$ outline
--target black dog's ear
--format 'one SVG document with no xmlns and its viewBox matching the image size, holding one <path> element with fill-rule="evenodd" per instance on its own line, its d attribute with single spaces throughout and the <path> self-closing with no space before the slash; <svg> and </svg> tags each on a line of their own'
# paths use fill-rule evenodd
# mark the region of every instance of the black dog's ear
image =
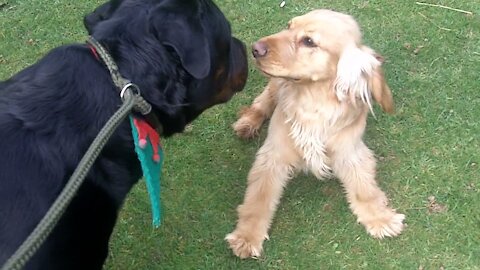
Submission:
<svg viewBox="0 0 480 270">
<path fill-rule="evenodd" d="M 164 4 L 162 4 L 155 9 L 151 14 L 149 20 L 151 30 L 159 41 L 163 44 L 173 48 L 180 58 L 181 63 L 188 73 L 197 79 L 203 79 L 209 74 L 211 65 L 210 60 L 210 55 L 209 44 L 197 13 L 193 14 L 180 10 Z"/>
<path fill-rule="evenodd" d="M 94 27 L 100 22 L 109 19 L 111 16 L 124 0 L 112 0 L 98 7 L 91 13 L 86 15 L 83 20 L 84 25 L 87 30 L 90 36 L 93 32 Z"/>
</svg>

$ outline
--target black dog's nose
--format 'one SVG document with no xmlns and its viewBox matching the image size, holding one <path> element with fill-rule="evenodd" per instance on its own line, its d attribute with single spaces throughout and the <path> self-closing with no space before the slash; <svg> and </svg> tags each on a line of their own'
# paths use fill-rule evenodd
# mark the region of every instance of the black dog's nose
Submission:
<svg viewBox="0 0 480 270">
<path fill-rule="evenodd" d="M 260 41 L 255 43 L 252 46 L 252 53 L 255 58 L 265 57 L 268 52 L 268 48 L 266 43 Z"/>
</svg>

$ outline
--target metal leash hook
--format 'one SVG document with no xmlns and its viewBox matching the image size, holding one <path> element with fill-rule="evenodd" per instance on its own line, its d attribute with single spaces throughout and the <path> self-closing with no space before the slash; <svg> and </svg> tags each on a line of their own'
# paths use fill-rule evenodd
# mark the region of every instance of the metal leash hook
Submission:
<svg viewBox="0 0 480 270">
<path fill-rule="evenodd" d="M 120 96 L 122 100 L 123 101 L 124 101 L 124 97 L 127 90 L 132 90 L 133 88 L 132 94 L 139 96 L 141 95 L 140 89 L 137 85 L 130 82 L 124 85 L 120 92 Z"/>
<path fill-rule="evenodd" d="M 134 110 L 142 114 L 142 115 L 146 115 L 150 113 L 152 109 L 152 106 L 141 96 L 141 92 L 139 87 L 135 84 L 131 82 L 128 82 L 128 83 L 124 85 L 120 92 L 120 96 L 123 102 L 124 100 L 126 95 L 132 95 L 134 96 L 136 100 L 134 108 Z"/>
</svg>

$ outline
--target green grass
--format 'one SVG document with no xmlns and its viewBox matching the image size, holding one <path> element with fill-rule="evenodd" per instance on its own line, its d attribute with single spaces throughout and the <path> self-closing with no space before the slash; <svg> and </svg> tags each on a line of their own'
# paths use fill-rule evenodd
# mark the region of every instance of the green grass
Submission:
<svg viewBox="0 0 480 270">
<path fill-rule="evenodd" d="M 249 44 L 260 37 L 283 29 L 290 18 L 316 8 L 329 8 L 353 14 L 362 26 L 366 43 L 386 56 L 386 74 L 397 104 L 397 115 L 386 116 L 376 108 L 377 119 L 370 118 L 365 141 L 377 153 L 380 184 L 391 199 L 392 205 L 407 216 L 408 227 L 400 237 L 381 241 L 370 238 L 349 210 L 341 188 L 336 180 L 319 181 L 310 176 L 297 176 L 287 188 L 278 210 L 270 233 L 271 239 L 265 243 L 265 254 L 257 260 L 241 260 L 233 256 L 223 240 L 224 235 L 234 228 L 236 217 L 235 207 L 242 201 L 248 171 L 263 138 L 248 142 L 237 140 L 229 126 L 235 121 L 237 109 L 251 102 L 267 81 L 252 67 L 247 87 L 228 104 L 213 108 L 201 116 L 187 133 L 165 140 L 166 158 L 162 181 L 163 223 L 159 229 L 152 229 L 148 199 L 143 182 L 136 186 L 126 202 L 112 238 L 110 256 L 105 269 L 420 269 L 480 269 L 480 16 L 480 6 L 477 0 L 441 0 L 428 2 L 464 9 L 475 13 L 471 15 L 436 7 L 419 6 L 413 1 L 380 1 L 340 0 L 321 1 L 289 0 L 283 9 L 279 8 L 280 0 L 218 0 L 219 5 L 231 21 L 235 34 Z M 0 79 L 5 79 L 38 59 L 50 49 L 59 45 L 84 40 L 86 34 L 81 23 L 82 16 L 100 3 L 96 0 L 78 1 L 54 0 L 0 0 Z M 428 207 L 430 195 L 445 209 L 432 213 Z"/>
</svg>

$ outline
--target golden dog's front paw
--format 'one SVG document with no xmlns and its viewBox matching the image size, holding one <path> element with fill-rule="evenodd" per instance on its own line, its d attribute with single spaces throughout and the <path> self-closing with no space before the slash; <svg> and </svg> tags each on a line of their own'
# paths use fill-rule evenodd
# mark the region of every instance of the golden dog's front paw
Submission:
<svg viewBox="0 0 480 270">
<path fill-rule="evenodd" d="M 238 136 L 243 139 L 249 139 L 258 136 L 260 127 L 263 125 L 264 117 L 262 113 L 254 109 L 250 108 L 244 108 L 240 113 L 240 117 L 232 126 L 237 135 Z"/>
<path fill-rule="evenodd" d="M 248 120 L 241 118 L 234 123 L 232 127 L 237 135 L 239 137 L 243 139 L 250 139 L 256 137 L 258 134 L 258 129 L 255 129 Z"/>
<path fill-rule="evenodd" d="M 251 235 L 247 235 L 247 234 L 235 231 L 226 236 L 225 239 L 228 243 L 234 254 L 242 259 L 252 257 L 259 257 L 262 252 L 262 248 L 263 238 L 257 239 Z"/>
<path fill-rule="evenodd" d="M 404 227 L 403 220 L 405 219 L 405 215 L 397 213 L 393 210 L 389 209 L 386 214 L 382 217 L 371 220 L 364 222 L 362 222 L 369 234 L 376 238 L 393 237 L 399 235 L 402 231 Z"/>
</svg>

